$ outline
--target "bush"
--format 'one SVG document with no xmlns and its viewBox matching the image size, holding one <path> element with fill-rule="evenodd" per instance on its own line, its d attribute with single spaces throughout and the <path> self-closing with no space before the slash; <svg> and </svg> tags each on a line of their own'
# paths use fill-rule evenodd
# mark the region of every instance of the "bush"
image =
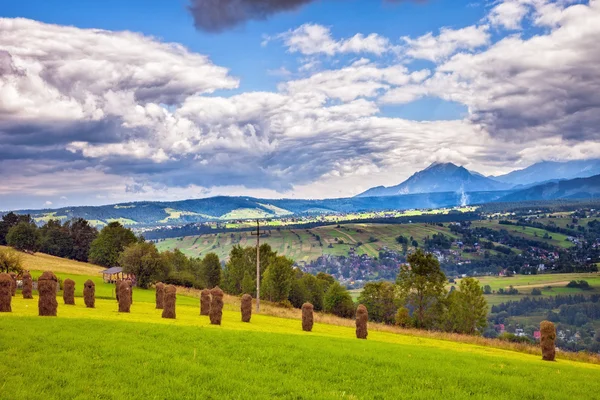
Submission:
<svg viewBox="0 0 600 400">
<path fill-rule="evenodd" d="M 329 288 L 325 294 L 324 299 L 324 311 L 345 318 L 352 318 L 354 313 L 354 304 L 348 291 L 338 283 L 334 282 Z"/>
<path fill-rule="evenodd" d="M 395 325 L 402 327 L 408 327 L 412 326 L 412 320 L 409 311 L 406 307 L 402 307 L 397 310 L 395 317 Z"/>
<path fill-rule="evenodd" d="M 538 288 L 533 288 L 531 292 L 531 295 L 537 296 L 542 294 L 541 290 Z"/>
<path fill-rule="evenodd" d="M 498 336 L 498 339 L 509 342 L 518 343 L 534 344 L 534 341 L 529 338 L 525 336 L 518 336 L 514 334 L 506 332 Z"/>
</svg>

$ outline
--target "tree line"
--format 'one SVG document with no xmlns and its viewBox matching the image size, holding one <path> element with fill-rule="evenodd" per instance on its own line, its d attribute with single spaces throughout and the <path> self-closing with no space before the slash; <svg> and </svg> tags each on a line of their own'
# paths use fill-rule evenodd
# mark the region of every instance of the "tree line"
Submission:
<svg viewBox="0 0 600 400">
<path fill-rule="evenodd" d="M 78 219 L 62 223 L 58 220 L 50 220 L 39 229 L 30 216 L 21 216 L 10 213 L 5 215 L 0 223 L 1 240 L 18 250 L 31 252 L 40 251 L 61 257 L 70 258 L 108 267 L 121 266 L 124 272 L 135 274 L 138 286 L 145 288 L 158 281 L 183 286 L 200 288 L 220 286 L 227 293 L 234 295 L 249 294 L 256 297 L 256 247 L 233 246 L 227 262 L 222 262 L 215 253 L 209 253 L 203 258 L 188 257 L 179 250 L 159 252 L 155 244 L 135 235 L 133 231 L 117 222 L 111 222 L 98 232 L 86 220 Z M 482 289 L 476 280 L 468 278 L 462 280 L 457 290 L 446 291 L 447 279 L 435 257 L 419 249 L 407 256 L 408 264 L 402 265 L 395 282 L 375 282 L 367 284 L 358 300 L 368 308 L 370 321 L 424 329 L 432 329 L 474 334 L 481 333 L 486 324 L 487 308 Z M 322 311 L 348 318 L 355 314 L 355 305 L 350 293 L 330 275 L 321 272 L 316 275 L 307 274 L 294 266 L 294 260 L 278 254 L 267 244 L 262 244 L 258 251 L 260 256 L 259 273 L 262 298 L 284 306 L 300 308 L 305 301 L 312 303 L 316 311 Z"/>
</svg>

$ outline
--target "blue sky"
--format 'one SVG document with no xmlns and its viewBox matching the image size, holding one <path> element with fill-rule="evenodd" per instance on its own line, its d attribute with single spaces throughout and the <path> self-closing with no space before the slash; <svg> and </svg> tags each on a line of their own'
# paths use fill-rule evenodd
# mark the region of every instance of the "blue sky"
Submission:
<svg viewBox="0 0 600 400">
<path fill-rule="evenodd" d="M 178 199 L 222 194 L 307 198 L 352 196 L 376 185 L 394 185 L 435 161 L 453 162 L 487 174 L 500 174 L 546 159 L 565 160 L 600 157 L 598 121 L 599 52 L 588 51 L 600 38 L 599 1 L 551 0 L 521 0 L 467 1 L 285 0 L 302 5 L 290 11 L 274 12 L 259 21 L 252 18 L 213 34 L 195 26 L 189 2 L 205 7 L 207 0 L 147 1 L 94 1 L 25 0 L 2 4 L 0 19 L 0 173 L 7 178 L 0 192 L 0 209 L 33 208 L 152 199 Z M 254 0 L 226 0 L 240 9 Z"/>
</svg>

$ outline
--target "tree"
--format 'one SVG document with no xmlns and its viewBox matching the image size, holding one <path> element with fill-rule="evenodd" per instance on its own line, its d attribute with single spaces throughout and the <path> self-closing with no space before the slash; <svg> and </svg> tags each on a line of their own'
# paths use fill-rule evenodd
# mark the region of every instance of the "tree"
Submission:
<svg viewBox="0 0 600 400">
<path fill-rule="evenodd" d="M 209 288 L 213 288 L 221 284 L 221 264 L 218 255 L 214 253 L 209 253 L 202 259 L 202 276 L 203 282 L 205 287 Z"/>
<path fill-rule="evenodd" d="M 261 290 L 269 301 L 280 302 L 288 299 L 291 290 L 294 273 L 293 268 L 294 261 L 284 256 L 275 256 L 265 271 L 262 283 Z"/>
<path fill-rule="evenodd" d="M 67 227 L 62 225 L 59 219 L 50 219 L 40 230 L 39 250 L 44 253 L 64 258 L 70 258 L 73 252 L 73 240 Z"/>
<path fill-rule="evenodd" d="M 413 309 L 413 316 L 416 328 L 432 328 L 435 324 L 441 315 L 444 297 L 446 292 L 445 288 L 446 278 L 445 274 L 441 270 L 438 260 L 431 253 L 425 254 L 420 248 L 406 258 L 410 265 L 402 265 L 396 281 L 399 289 L 399 293 L 404 302 L 409 308 Z"/>
<path fill-rule="evenodd" d="M 96 228 L 89 225 L 88 221 L 82 218 L 78 218 L 70 221 L 65 224 L 73 241 L 73 245 L 71 257 L 72 258 L 79 261 L 87 262 L 90 250 L 91 243 L 95 240 L 98 235 L 98 232 Z"/>
<path fill-rule="evenodd" d="M 246 272 L 255 277 L 256 275 L 256 247 L 249 247 L 243 248 L 237 244 L 231 249 L 229 260 L 225 266 L 222 277 L 222 283 L 225 291 L 232 294 L 242 294 L 241 283 Z M 262 281 L 265 272 L 271 262 L 277 254 L 271 248 L 267 243 L 260 246 L 260 273 Z"/>
<path fill-rule="evenodd" d="M 241 283 L 241 293 L 248 294 L 252 295 L 254 297 L 256 294 L 256 282 L 252 275 L 247 271 L 244 271 L 244 276 Z"/>
<path fill-rule="evenodd" d="M 22 221 L 9 229 L 6 239 L 8 245 L 20 251 L 33 252 L 37 251 L 39 244 L 39 233 L 38 229 L 34 223 L 26 222 Z"/>
<path fill-rule="evenodd" d="M 490 285 L 485 285 L 483 289 L 484 294 L 492 294 L 492 290 Z"/>
<path fill-rule="evenodd" d="M 461 280 L 459 286 L 459 290 L 455 291 L 448 296 L 448 318 L 452 323 L 450 330 L 460 333 L 472 334 L 481 334 L 487 325 L 487 303 L 484 297 L 483 290 L 476 279 L 469 277 Z"/>
<path fill-rule="evenodd" d="M 167 277 L 161 279 L 166 283 L 188 287 L 198 286 L 197 281 L 197 277 L 192 270 L 192 265 L 196 265 L 178 249 L 174 249 L 174 250 L 161 253 L 164 265 L 164 271 Z"/>
<path fill-rule="evenodd" d="M 161 256 L 153 243 L 142 242 L 144 243 L 134 243 L 124 249 L 120 255 L 118 261 L 125 273 L 135 274 L 137 281 L 137 285 L 142 288 L 148 288 L 151 283 L 161 277 L 164 271 L 164 258 Z"/>
<path fill-rule="evenodd" d="M 137 242 L 135 234 L 129 229 L 124 227 L 118 222 L 112 222 L 103 228 L 97 237 L 90 245 L 89 259 L 92 263 L 108 267 L 119 265 L 119 256 L 127 246 Z"/>
<path fill-rule="evenodd" d="M 35 223 L 29 214 L 25 215 L 18 215 L 13 212 L 9 212 L 3 216 L 0 222 L 0 245 L 7 245 L 6 236 L 9 230 L 20 222 Z"/>
<path fill-rule="evenodd" d="M 388 324 L 394 323 L 395 315 L 399 306 L 399 301 L 395 285 L 389 282 L 382 281 L 380 282 L 370 282 L 366 284 L 358 299 L 358 303 L 366 306 L 369 313 L 369 319 L 376 322 L 382 322 Z"/>
<path fill-rule="evenodd" d="M 22 260 L 21 255 L 17 252 L 9 248 L 5 249 L 0 249 L 0 272 L 4 272 L 8 273 L 12 272 L 19 273 L 22 271 Z"/>
<path fill-rule="evenodd" d="M 324 297 L 324 311 L 344 318 L 351 318 L 354 313 L 354 304 L 348 291 L 337 282 L 334 282 L 328 289 Z"/>
</svg>

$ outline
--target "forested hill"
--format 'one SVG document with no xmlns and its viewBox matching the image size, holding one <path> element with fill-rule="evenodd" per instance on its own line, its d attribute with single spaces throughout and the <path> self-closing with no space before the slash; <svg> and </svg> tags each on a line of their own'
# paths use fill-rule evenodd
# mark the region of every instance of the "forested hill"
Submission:
<svg viewBox="0 0 600 400">
<path fill-rule="evenodd" d="M 65 220 L 79 217 L 84 218 L 94 225 L 102 225 L 112 221 L 118 221 L 125 225 L 148 226 L 180 224 L 193 222 L 218 221 L 257 218 L 270 218 L 292 216 L 375 211 L 436 208 L 459 206 L 465 200 L 463 195 L 451 192 L 442 193 L 419 194 L 382 197 L 345 198 L 337 199 L 312 200 L 278 199 L 262 199 L 247 197 L 218 197 L 170 202 L 140 202 L 91 207 L 90 206 L 72 207 L 50 210 L 19 210 L 19 214 L 31 214 L 38 223 L 53 218 Z M 510 192 L 504 191 L 476 192 L 467 194 L 471 203 L 484 203 L 496 200 Z"/>
</svg>

